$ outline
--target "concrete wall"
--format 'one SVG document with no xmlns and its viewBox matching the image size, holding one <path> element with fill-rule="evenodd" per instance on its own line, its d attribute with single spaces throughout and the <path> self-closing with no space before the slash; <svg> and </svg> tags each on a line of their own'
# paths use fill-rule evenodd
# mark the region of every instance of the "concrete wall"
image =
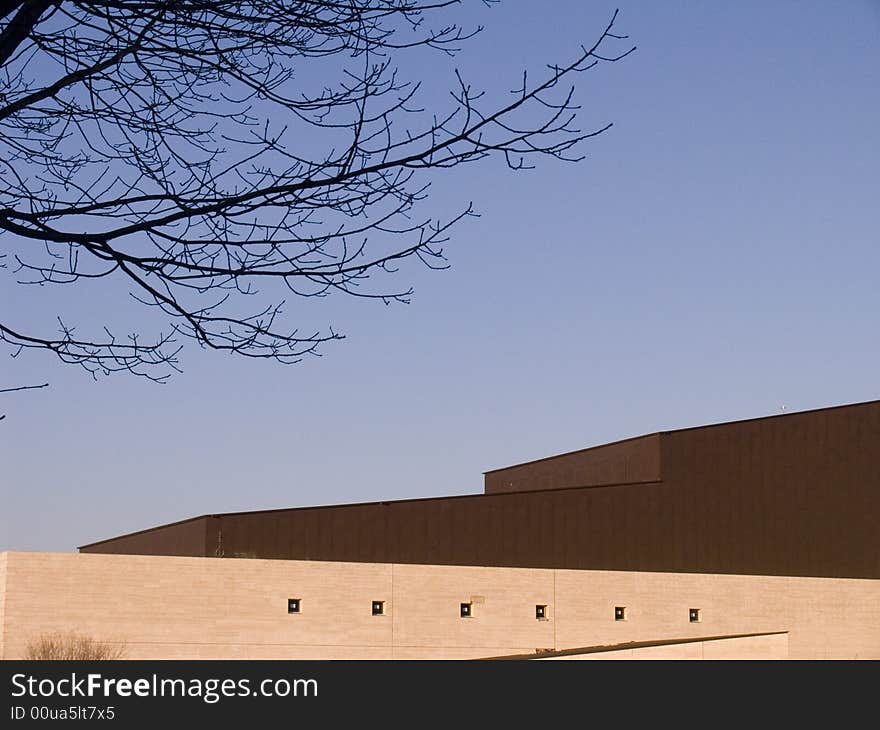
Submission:
<svg viewBox="0 0 880 730">
<path fill-rule="evenodd" d="M 787 632 L 787 654 L 793 658 L 880 658 L 880 581 L 874 580 L 416 565 L 85 554 L 0 552 L 0 566 L 6 565 L 6 586 L 2 593 L 2 658 L 20 658 L 29 640 L 48 631 L 75 631 L 126 646 L 127 658 L 473 658 L 644 641 L 711 637 L 762 632 Z M 760 650 L 747 643 L 731 643 L 729 655 L 781 652 L 778 638 Z M 301 614 L 287 614 L 287 598 L 301 598 Z M 370 615 L 373 600 L 385 600 L 386 616 Z M 548 605 L 547 621 L 535 620 L 535 604 Z M 460 618 L 460 603 L 473 602 L 473 617 Z M 626 606 L 626 621 L 614 621 L 614 606 Z M 688 608 L 701 609 L 701 622 L 689 623 Z M 725 656 L 721 644 L 710 650 Z"/>
</svg>

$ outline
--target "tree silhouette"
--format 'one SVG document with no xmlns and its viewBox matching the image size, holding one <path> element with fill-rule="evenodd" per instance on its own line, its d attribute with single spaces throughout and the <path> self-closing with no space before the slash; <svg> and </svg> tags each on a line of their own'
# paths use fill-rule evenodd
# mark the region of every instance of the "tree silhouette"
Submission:
<svg viewBox="0 0 880 730">
<path fill-rule="evenodd" d="M 445 221 L 419 215 L 431 172 L 499 155 L 513 171 L 531 166 L 536 157 L 579 160 L 578 144 L 612 126 L 585 131 L 573 127 L 576 110 L 570 78 L 603 62 L 617 62 L 634 48 L 605 49 L 626 37 L 613 32 L 616 16 L 565 65 L 548 66 L 540 79 L 523 74 L 508 100 L 491 108 L 456 70 L 453 93 L 430 109 L 419 109 L 419 83 L 402 79 L 393 59 L 415 46 L 450 55 L 477 33 L 452 24 L 432 27 L 456 3 L 449 0 L 236 0 L 0 0 L 0 262 L 16 284 L 73 284 L 104 277 L 123 279 L 135 299 L 160 311 L 168 329 L 148 339 L 115 336 L 106 328 L 83 338 L 62 316 L 57 333 L 30 332 L 14 313 L 0 313 L 0 337 L 15 354 L 40 347 L 97 375 L 122 370 L 162 381 L 177 369 L 181 342 L 189 337 L 204 347 L 291 363 L 340 335 L 336 331 L 300 332 L 282 317 L 283 296 L 320 297 L 332 292 L 387 301 L 407 301 L 412 290 L 372 288 L 371 273 L 394 272 L 402 260 L 416 258 L 432 269 L 445 266 L 442 248 L 452 226 L 473 212 L 469 204 Z"/>
</svg>

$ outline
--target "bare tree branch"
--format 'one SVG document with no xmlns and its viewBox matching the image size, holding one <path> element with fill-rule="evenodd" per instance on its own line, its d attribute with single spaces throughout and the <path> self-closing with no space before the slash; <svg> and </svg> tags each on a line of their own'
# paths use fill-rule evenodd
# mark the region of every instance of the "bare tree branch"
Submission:
<svg viewBox="0 0 880 730">
<path fill-rule="evenodd" d="M 144 0 L 80 1 L 0 0 L 0 123 L 0 260 L 18 284 L 69 285 L 110 277 L 126 283 L 133 297 L 169 323 L 166 332 L 144 342 L 136 335 L 80 335 L 59 317 L 57 334 L 26 332 L 22 323 L 0 322 L 0 338 L 15 354 L 41 348 L 96 375 L 124 371 L 161 381 L 177 370 L 181 339 L 192 339 L 203 347 L 290 363 L 341 337 L 335 330 L 305 331 L 287 324 L 283 297 L 322 297 L 333 293 L 388 302 L 410 300 L 411 286 L 384 286 L 410 258 L 433 269 L 447 266 L 443 249 L 455 224 L 474 213 L 470 204 L 441 221 L 418 211 L 428 198 L 429 174 L 492 157 L 504 159 L 511 170 L 530 169 L 538 158 L 580 161 L 582 143 L 608 130 L 610 123 L 583 131 L 574 125 L 578 109 L 570 79 L 633 52 L 614 29 L 617 16 L 564 65 L 549 65 L 541 75 L 524 74 L 508 99 L 492 103 L 456 70 L 448 103 L 425 111 L 418 107 L 420 84 L 404 80 L 392 59 L 420 48 L 450 55 L 481 30 L 431 24 L 457 3 L 452 0 Z"/>
<path fill-rule="evenodd" d="M 0 393 L 9 393 L 27 390 L 41 389 L 42 388 L 48 387 L 48 383 L 44 383 L 39 385 L 30 385 L 18 386 L 6 388 L 0 388 Z M 0 414 L 0 420 L 4 420 L 6 418 L 6 414 Z"/>
<path fill-rule="evenodd" d="M 0 67 L 4 64 L 33 30 L 43 14 L 52 4 L 52 0 L 26 0 L 18 5 L 18 11 L 11 21 L 6 25 L 0 35 Z"/>
<path fill-rule="evenodd" d="M 7 393 L 25 390 L 38 389 L 48 387 L 48 383 L 37 385 L 31 385 L 19 386 L 8 388 L 0 388 L 0 393 Z"/>
</svg>

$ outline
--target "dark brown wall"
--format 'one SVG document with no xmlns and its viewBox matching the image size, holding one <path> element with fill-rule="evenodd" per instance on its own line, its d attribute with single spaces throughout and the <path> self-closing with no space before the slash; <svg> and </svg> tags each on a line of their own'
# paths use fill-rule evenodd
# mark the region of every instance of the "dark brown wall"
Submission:
<svg viewBox="0 0 880 730">
<path fill-rule="evenodd" d="M 672 517 L 677 537 L 677 562 L 698 551 L 709 553 L 704 559 L 712 563 L 736 566 L 739 573 L 759 573 L 840 575 L 880 578 L 880 402 L 688 430 L 663 434 L 664 477 L 680 492 Z"/>
<path fill-rule="evenodd" d="M 265 513 L 245 513 L 219 516 L 224 557 L 291 558 L 346 561 L 466 564 L 533 567 L 597 567 L 627 570 L 639 556 L 634 539 L 625 533 L 638 531 L 646 541 L 663 542 L 664 526 L 653 518 L 667 497 L 668 486 L 655 484 L 487 495 L 290 510 Z M 661 553 L 653 553 L 644 569 L 661 569 L 669 566 Z"/>
<path fill-rule="evenodd" d="M 659 481 L 661 477 L 660 446 L 660 434 L 653 434 L 522 464 L 488 472 L 484 474 L 485 494 L 576 487 Z"/>
<path fill-rule="evenodd" d="M 208 547 L 206 540 L 206 525 L 209 518 L 197 517 L 191 519 L 130 534 L 80 547 L 79 552 L 96 553 L 137 554 L 155 554 L 198 557 L 206 555 Z"/>
<path fill-rule="evenodd" d="M 622 485 L 506 492 L 447 498 L 219 515 L 204 519 L 203 554 L 239 557 L 625 570 L 880 578 L 880 402 L 836 409 L 659 434 L 664 481 Z M 182 545 L 197 546 L 198 539 L 187 542 L 170 532 L 122 538 L 100 544 L 106 552 L 131 552 L 134 537 L 139 551 L 181 555 Z"/>
</svg>

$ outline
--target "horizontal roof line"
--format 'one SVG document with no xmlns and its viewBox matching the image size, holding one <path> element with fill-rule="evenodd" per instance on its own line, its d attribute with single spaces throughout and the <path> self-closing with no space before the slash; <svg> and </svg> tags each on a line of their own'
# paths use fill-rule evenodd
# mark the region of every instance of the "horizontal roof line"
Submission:
<svg viewBox="0 0 880 730">
<path fill-rule="evenodd" d="M 435 502 L 463 499 L 485 498 L 487 499 L 535 493 L 558 492 L 585 489 L 614 488 L 627 486 L 650 485 L 661 483 L 661 480 L 611 483 L 595 485 L 583 485 L 549 489 L 493 492 L 488 494 L 480 493 L 431 497 L 408 498 L 396 500 L 385 500 L 295 507 L 275 508 L 270 509 L 204 514 L 193 517 L 115 536 L 79 546 L 77 549 L 92 547 L 105 543 L 191 522 L 202 519 L 298 511 L 336 509 L 353 507 L 386 506 L 410 503 Z"/>
<path fill-rule="evenodd" d="M 714 428 L 746 423 L 804 415 L 827 411 L 874 405 L 880 405 L 880 399 L 854 403 L 822 407 L 800 411 L 767 415 L 748 418 L 674 429 L 656 431 L 557 454 L 493 469 L 483 472 L 484 475 L 550 460 L 569 456 L 637 440 L 690 431 Z"/>
<path fill-rule="evenodd" d="M 662 480 L 649 480 L 647 481 L 623 482 L 610 483 L 595 485 L 582 485 L 549 489 L 536 489 L 517 491 L 508 491 L 454 495 L 448 495 L 431 497 L 409 498 L 394 500 L 380 500 L 368 502 L 358 502 L 285 508 L 221 513 L 204 516 L 219 517 L 239 515 L 262 514 L 274 512 L 280 512 L 328 509 L 351 507 L 387 505 L 424 502 L 437 502 L 461 499 L 490 498 L 535 493 L 558 492 L 583 489 L 603 488 L 608 487 L 613 488 L 625 486 L 658 484 Z"/>
</svg>

